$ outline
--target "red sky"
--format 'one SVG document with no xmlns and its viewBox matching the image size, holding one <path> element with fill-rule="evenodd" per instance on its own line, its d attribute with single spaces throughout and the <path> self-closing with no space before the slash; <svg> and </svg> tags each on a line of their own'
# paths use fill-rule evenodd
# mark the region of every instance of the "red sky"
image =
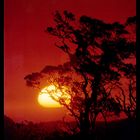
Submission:
<svg viewBox="0 0 140 140">
<path fill-rule="evenodd" d="M 48 109 L 40 107 L 37 102 L 37 94 L 31 89 L 26 86 L 24 79 L 25 76 L 30 73 L 40 71 L 46 65 L 55 65 L 63 63 L 66 59 L 65 55 L 57 48 L 53 45 L 55 41 L 52 37 L 45 33 L 44 31 L 47 26 L 51 25 L 53 18 L 52 13 L 56 10 L 68 10 L 79 16 L 84 15 L 104 20 L 108 22 L 118 21 L 123 22 L 128 18 L 126 17 L 132 16 L 136 14 L 136 0 L 4 0 L 4 73 L 5 71 L 4 80 L 4 113 L 12 118 L 17 121 L 25 120 L 40 121 L 47 121 L 60 120 L 64 114 L 65 111 L 62 109 Z"/>
</svg>

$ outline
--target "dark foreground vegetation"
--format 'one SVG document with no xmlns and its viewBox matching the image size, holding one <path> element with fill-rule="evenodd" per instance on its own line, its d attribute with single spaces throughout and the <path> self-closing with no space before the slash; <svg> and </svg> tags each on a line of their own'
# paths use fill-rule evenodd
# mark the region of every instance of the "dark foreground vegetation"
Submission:
<svg viewBox="0 0 140 140">
<path fill-rule="evenodd" d="M 91 134 L 84 136 L 83 136 L 79 134 L 75 134 L 71 135 L 67 132 L 62 131 L 61 127 L 60 129 L 59 127 L 62 122 L 53 122 L 39 123 L 35 123 L 26 121 L 19 123 L 14 122 L 13 120 L 6 116 L 4 118 L 4 125 L 5 133 L 4 131 L 5 138 L 3 139 L 8 140 L 76 140 L 80 139 L 93 140 L 135 140 L 136 138 L 136 125 L 135 121 L 121 120 L 122 121 L 111 122 L 106 126 L 101 122 L 97 122 L 96 129 L 95 127 L 95 132 L 92 132 Z"/>
</svg>

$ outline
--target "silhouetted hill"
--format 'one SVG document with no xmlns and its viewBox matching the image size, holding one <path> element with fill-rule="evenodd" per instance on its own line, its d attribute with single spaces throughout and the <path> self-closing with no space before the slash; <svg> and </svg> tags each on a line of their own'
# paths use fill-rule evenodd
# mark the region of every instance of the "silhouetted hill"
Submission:
<svg viewBox="0 0 140 140">
<path fill-rule="evenodd" d="M 4 116 L 4 135 L 6 140 L 11 139 L 15 140 L 14 139 L 16 140 L 16 136 L 15 123 L 12 119 L 6 116 Z"/>
<path fill-rule="evenodd" d="M 43 140 L 48 139 L 48 140 L 57 135 L 61 133 L 61 130 L 59 130 L 59 124 L 63 122 L 56 121 L 52 122 L 45 122 L 35 123 L 30 121 L 26 121 L 26 120 L 22 122 L 19 123 L 15 122 L 10 118 L 6 116 L 4 116 L 4 130 L 5 140 Z"/>
<path fill-rule="evenodd" d="M 74 140 L 84 139 L 84 137 L 76 134 L 71 136 L 67 133 L 62 132 L 61 128 L 60 127 L 63 122 L 59 121 L 53 122 L 48 122 L 34 123 L 30 121 L 26 121 L 19 123 L 14 122 L 12 119 L 6 116 L 4 116 L 4 122 L 5 136 L 5 140 L 60 140 Z M 102 122 L 97 122 L 96 128 L 95 131 L 85 138 L 87 140 L 135 140 L 136 138 L 136 123 L 135 121 L 121 120 L 122 121 L 110 122 L 106 127 L 105 124 Z"/>
</svg>

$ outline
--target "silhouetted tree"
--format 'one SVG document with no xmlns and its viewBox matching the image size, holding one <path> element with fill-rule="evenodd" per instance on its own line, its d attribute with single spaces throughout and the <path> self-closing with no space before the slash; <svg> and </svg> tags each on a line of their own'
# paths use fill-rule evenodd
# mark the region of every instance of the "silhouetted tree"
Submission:
<svg viewBox="0 0 140 140">
<path fill-rule="evenodd" d="M 55 27 L 48 27 L 45 31 L 52 35 L 58 37 L 58 42 L 54 44 L 63 51 L 69 56 L 70 62 L 65 64 L 61 66 L 47 66 L 44 70 L 37 74 L 37 75 L 41 74 L 41 76 L 45 74 L 45 78 L 48 83 L 46 84 L 54 83 L 62 92 L 64 87 L 69 87 L 65 90 L 71 96 L 71 100 L 69 104 L 66 103 L 64 96 L 57 101 L 64 105 L 71 113 L 72 116 L 74 116 L 80 129 L 81 133 L 88 133 L 90 129 L 94 129 L 97 116 L 101 113 L 106 121 L 107 112 L 111 112 L 118 115 L 121 111 L 122 104 L 116 100 L 113 89 L 118 87 L 126 76 L 128 80 L 135 72 L 135 63 L 133 63 L 136 54 L 135 49 L 135 17 L 129 17 L 125 24 L 120 24 L 119 22 L 115 22 L 110 24 L 97 19 L 92 18 L 85 16 L 81 16 L 78 21 L 73 14 L 65 10 L 61 15 L 57 10 L 54 17 Z M 37 83 L 31 78 L 33 74 L 25 77 L 25 79 L 32 87 L 32 81 L 35 84 L 39 84 L 37 79 Z M 52 94 L 52 98 L 56 100 L 53 96 Z M 48 78 L 52 76 L 54 78 Z"/>
<path fill-rule="evenodd" d="M 136 117 L 136 78 L 132 77 L 134 78 L 132 78 L 127 81 L 126 88 L 125 88 L 121 85 L 117 85 L 117 89 L 118 88 L 120 92 L 119 91 L 118 95 L 116 95 L 116 100 L 121 106 L 121 111 L 125 113 L 129 120 L 134 120 Z"/>
</svg>

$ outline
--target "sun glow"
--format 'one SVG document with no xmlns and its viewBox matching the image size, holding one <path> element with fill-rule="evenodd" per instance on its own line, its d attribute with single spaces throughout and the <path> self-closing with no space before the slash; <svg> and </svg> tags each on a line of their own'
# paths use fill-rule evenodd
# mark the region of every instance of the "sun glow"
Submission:
<svg viewBox="0 0 140 140">
<path fill-rule="evenodd" d="M 61 100 L 61 102 L 65 102 L 66 104 L 70 103 L 70 96 L 67 92 L 66 94 L 66 88 L 63 87 L 61 90 L 57 88 L 55 87 L 57 86 L 51 85 L 50 86 L 46 86 L 46 87 L 42 89 L 38 96 L 38 103 L 43 107 L 54 108 L 58 108 L 63 106 L 58 102 Z"/>
</svg>

